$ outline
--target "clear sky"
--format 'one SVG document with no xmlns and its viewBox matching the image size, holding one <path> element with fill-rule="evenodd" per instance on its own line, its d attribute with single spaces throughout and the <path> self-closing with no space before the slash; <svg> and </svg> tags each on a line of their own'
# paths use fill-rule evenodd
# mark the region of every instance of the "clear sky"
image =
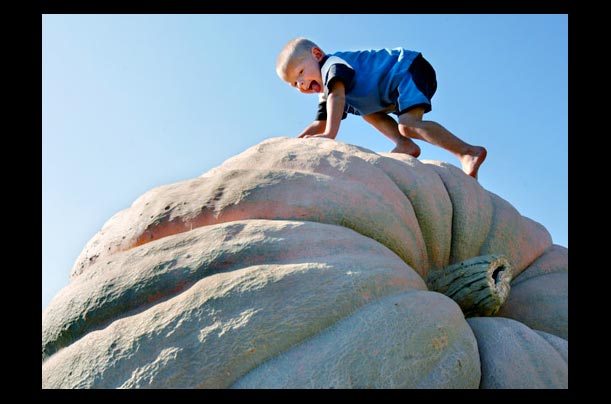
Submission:
<svg viewBox="0 0 611 404">
<path fill-rule="evenodd" d="M 268 137 L 295 136 L 314 119 L 318 96 L 301 94 L 281 81 L 275 74 L 275 60 L 280 49 L 290 39 L 305 35 L 326 51 L 403 47 L 422 52 L 437 71 L 438 88 L 426 119 L 435 120 L 469 143 L 486 146 L 489 156 L 480 169 L 479 180 L 484 187 L 511 203 L 520 213 L 546 226 L 554 242 L 568 248 L 568 15 L 42 15 L 42 309 L 69 281 L 70 270 L 81 250 L 110 217 L 156 186 L 193 178 Z M 337 140 L 379 151 L 390 151 L 395 145 L 358 117 L 350 114 L 342 123 Z M 459 166 L 458 160 L 445 150 L 420 142 L 421 159 L 443 160 Z"/>
</svg>

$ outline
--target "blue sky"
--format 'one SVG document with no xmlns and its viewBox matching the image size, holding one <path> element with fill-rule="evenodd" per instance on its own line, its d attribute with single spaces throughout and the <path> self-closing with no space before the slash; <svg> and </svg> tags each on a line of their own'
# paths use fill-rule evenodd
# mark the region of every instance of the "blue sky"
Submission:
<svg viewBox="0 0 611 404">
<path fill-rule="evenodd" d="M 469 143 L 486 146 L 489 156 L 479 171 L 479 183 L 512 204 L 520 213 L 546 226 L 555 243 L 568 247 L 568 15 L 42 15 L 42 309 L 69 280 L 69 273 L 80 251 L 110 217 L 156 186 L 193 178 L 268 137 L 295 136 L 315 118 L 317 96 L 300 94 L 276 77 L 274 66 L 279 49 L 290 39 L 305 35 L 326 51 L 402 47 L 422 52 L 435 68 L 439 85 L 427 118 L 438 122 Z M 358 117 L 352 115 L 342 122 L 337 140 L 379 151 L 390 151 L 395 145 Z M 459 166 L 453 154 L 420 141 L 421 159 L 444 160 Z"/>
</svg>

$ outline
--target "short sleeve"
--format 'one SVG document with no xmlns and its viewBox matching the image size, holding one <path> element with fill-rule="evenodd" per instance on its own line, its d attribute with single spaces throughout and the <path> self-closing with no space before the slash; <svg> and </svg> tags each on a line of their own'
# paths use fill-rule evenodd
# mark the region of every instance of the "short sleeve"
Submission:
<svg viewBox="0 0 611 404">
<path fill-rule="evenodd" d="M 344 60 L 336 56 L 332 56 L 327 58 L 321 67 L 321 73 L 323 80 L 324 90 L 320 97 L 316 116 L 316 120 L 327 120 L 327 113 L 326 109 L 327 105 L 326 101 L 331 87 L 334 80 L 341 80 L 346 89 L 346 93 L 352 89 L 355 72 L 353 68 Z M 346 118 L 348 113 L 353 113 L 358 115 L 357 111 L 346 103 L 344 109 L 342 116 L 342 120 Z"/>
<path fill-rule="evenodd" d="M 352 82 L 354 78 L 355 72 L 349 65 L 342 63 L 335 63 L 330 66 L 327 72 L 325 93 L 328 94 L 332 87 L 332 83 L 336 80 L 341 81 L 344 85 L 347 91 L 352 88 Z"/>
<path fill-rule="evenodd" d="M 326 105 L 326 101 L 320 101 L 318 105 L 318 109 L 317 111 L 315 120 L 318 121 L 325 121 L 327 118 Z"/>
<path fill-rule="evenodd" d="M 327 119 L 326 101 L 322 101 L 318 103 L 318 108 L 315 120 L 320 121 L 326 121 Z M 354 109 L 346 104 L 342 116 L 342 120 L 346 118 L 348 112 L 354 113 L 358 115 Z"/>
</svg>

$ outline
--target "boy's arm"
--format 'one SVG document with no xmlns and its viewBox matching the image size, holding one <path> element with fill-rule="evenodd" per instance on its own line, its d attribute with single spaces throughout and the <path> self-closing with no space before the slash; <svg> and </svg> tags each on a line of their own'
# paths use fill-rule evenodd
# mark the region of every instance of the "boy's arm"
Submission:
<svg viewBox="0 0 611 404">
<path fill-rule="evenodd" d="M 326 127 L 326 121 L 324 120 L 315 120 L 314 122 L 307 127 L 297 136 L 298 138 L 309 137 L 313 135 L 323 133 Z"/>
<path fill-rule="evenodd" d="M 327 98 L 326 104 L 327 110 L 327 117 L 325 129 L 323 133 L 310 135 L 305 135 L 302 137 L 324 137 L 333 139 L 337 136 L 344 111 L 345 103 L 345 87 L 343 82 L 339 80 L 334 80 L 332 84 L 332 88 Z M 316 121 L 319 122 L 326 122 L 324 121 Z"/>
</svg>

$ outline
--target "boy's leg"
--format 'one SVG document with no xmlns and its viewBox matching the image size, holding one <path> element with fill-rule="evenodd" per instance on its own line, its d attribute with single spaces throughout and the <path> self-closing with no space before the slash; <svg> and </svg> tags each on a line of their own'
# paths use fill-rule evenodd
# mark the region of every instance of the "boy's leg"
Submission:
<svg viewBox="0 0 611 404">
<path fill-rule="evenodd" d="M 417 158 L 421 152 L 420 147 L 412 141 L 412 140 L 401 135 L 399 131 L 397 122 L 385 112 L 377 112 L 368 115 L 364 115 L 363 119 L 370 124 L 396 144 L 396 147 L 390 152 L 408 154 Z"/>
<path fill-rule="evenodd" d="M 484 147 L 471 145 L 463 141 L 454 135 L 445 128 L 436 122 L 422 120 L 424 110 L 421 106 L 400 114 L 398 129 L 403 136 L 423 140 L 434 145 L 441 147 L 455 155 L 461 163 L 462 169 L 465 173 L 477 179 L 478 170 L 480 166 L 486 158 L 487 152 Z"/>
</svg>

